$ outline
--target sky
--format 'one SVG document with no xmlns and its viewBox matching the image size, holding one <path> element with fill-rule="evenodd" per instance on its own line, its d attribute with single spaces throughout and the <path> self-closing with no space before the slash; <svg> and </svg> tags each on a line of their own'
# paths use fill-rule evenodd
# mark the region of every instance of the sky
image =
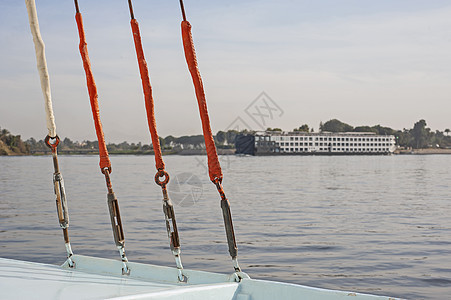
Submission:
<svg viewBox="0 0 451 300">
<path fill-rule="evenodd" d="M 451 129 L 451 2 L 431 0 L 335 0 L 227 1 L 185 0 L 186 15 L 191 24 L 196 51 L 205 89 L 213 132 L 234 128 L 259 130 L 268 127 L 278 127 L 288 131 L 306 124 L 318 131 L 319 123 L 335 118 L 354 126 L 378 124 L 396 129 L 411 128 L 416 121 L 424 119 L 432 130 Z M 142 90 L 131 31 L 127 1 L 79 0 L 80 10 L 83 16 L 89 52 L 99 95 L 100 114 L 107 142 L 135 142 L 150 143 Z M 160 136 L 201 134 L 202 130 L 194 91 L 183 53 L 180 30 L 181 15 L 178 0 L 133 0 L 135 16 L 139 23 L 154 95 L 158 132 Z M 17 0 L 0 0 L 0 126 L 24 138 L 43 139 L 47 133 L 43 100 L 25 3 Z M 57 131 L 60 137 L 68 137 L 75 141 L 96 140 L 83 68 L 78 49 L 79 38 L 74 17 L 75 9 L 72 1 L 36 0 L 42 37 L 45 43 Z"/>
</svg>

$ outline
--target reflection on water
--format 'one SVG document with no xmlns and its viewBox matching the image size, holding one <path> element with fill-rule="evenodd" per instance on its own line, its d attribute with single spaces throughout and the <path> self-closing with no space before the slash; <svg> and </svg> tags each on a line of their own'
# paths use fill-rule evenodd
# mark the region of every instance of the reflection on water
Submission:
<svg viewBox="0 0 451 300">
<path fill-rule="evenodd" d="M 228 157 L 224 169 L 224 188 L 231 202 L 241 267 L 252 277 L 336 289 L 340 289 L 417 299 L 440 299 L 451 294 L 451 207 L 450 202 L 451 156 L 434 156 L 268 157 Z M 64 261 L 65 250 L 57 219 L 52 184 L 52 165 L 50 157 L 0 157 L 0 248 L 2 257 L 59 264 Z M 228 253 L 218 195 L 213 184 L 209 182 L 202 156 L 165 156 L 165 162 L 172 179 L 170 189 L 179 204 L 175 207 L 182 246 L 182 259 L 186 268 L 228 273 L 233 271 Z M 112 156 L 112 183 L 119 201 L 125 233 L 127 254 L 131 261 L 173 266 L 174 262 L 169 247 L 164 221 L 161 190 L 153 181 L 155 172 L 152 156 Z M 74 253 L 119 259 L 114 246 L 106 201 L 106 187 L 95 156 L 60 156 L 60 165 L 65 180 L 70 216 L 70 232 Z"/>
</svg>

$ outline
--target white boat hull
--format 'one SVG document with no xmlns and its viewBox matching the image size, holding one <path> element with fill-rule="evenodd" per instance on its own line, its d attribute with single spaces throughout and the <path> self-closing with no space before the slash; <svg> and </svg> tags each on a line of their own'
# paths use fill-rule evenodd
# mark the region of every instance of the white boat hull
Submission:
<svg viewBox="0 0 451 300">
<path fill-rule="evenodd" d="M 348 299 L 352 300 L 369 299 L 394 299 L 386 297 L 339 291 L 321 289 L 292 284 L 283 283 L 245 278 L 237 283 L 235 274 L 227 275 L 200 271 L 184 270 L 184 274 L 188 279 L 186 283 L 178 282 L 178 273 L 176 268 L 165 267 L 138 263 L 129 263 L 130 275 L 122 275 L 122 262 L 114 260 L 75 255 L 72 259 L 76 262 L 75 268 L 69 268 L 66 263 L 61 267 L 52 265 L 6 259 L 0 258 L 0 290 L 2 299 L 149 299 L 182 299 L 186 300 L 197 299 L 231 300 L 302 299 L 318 300 L 327 299 Z"/>
</svg>

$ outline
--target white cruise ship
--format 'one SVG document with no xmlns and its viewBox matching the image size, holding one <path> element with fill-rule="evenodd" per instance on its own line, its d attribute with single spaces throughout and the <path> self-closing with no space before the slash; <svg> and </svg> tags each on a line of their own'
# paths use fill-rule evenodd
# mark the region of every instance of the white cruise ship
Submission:
<svg viewBox="0 0 451 300">
<path fill-rule="evenodd" d="M 326 132 L 318 133 L 296 132 L 257 132 L 252 136 L 254 148 L 254 155 L 283 154 L 391 154 L 396 150 L 395 139 L 394 135 L 379 135 L 369 132 L 354 132 L 338 133 Z"/>
</svg>

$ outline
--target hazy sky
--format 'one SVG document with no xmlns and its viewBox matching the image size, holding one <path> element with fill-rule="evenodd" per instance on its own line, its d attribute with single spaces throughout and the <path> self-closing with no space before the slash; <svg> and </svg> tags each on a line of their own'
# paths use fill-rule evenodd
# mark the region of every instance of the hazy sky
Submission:
<svg viewBox="0 0 451 300">
<path fill-rule="evenodd" d="M 451 128 L 451 1 L 426 0 L 386 0 L 246 1 L 195 1 L 185 0 L 187 16 L 193 27 L 193 34 L 214 132 L 235 126 L 237 121 L 253 129 L 266 126 L 290 130 L 305 123 L 317 129 L 319 122 L 337 118 L 354 126 L 379 124 L 398 129 L 411 128 L 417 120 L 424 118 L 433 130 Z M 127 1 L 78 0 L 84 20 L 89 52 L 99 94 L 101 117 L 107 142 L 150 142 L 139 75 L 129 21 Z M 177 0 L 134 0 L 135 16 L 139 21 L 155 99 L 159 136 L 200 134 L 201 128 L 194 91 L 184 58 L 180 32 L 181 16 Z M 0 0 L 0 126 L 26 139 L 32 136 L 41 140 L 47 133 L 43 101 L 36 64 L 33 44 L 24 1 Z M 82 65 L 78 50 L 79 41 L 74 15 L 73 1 L 37 0 L 37 9 L 49 68 L 57 130 L 60 136 L 82 141 L 96 139 Z M 264 101 L 274 109 L 264 125 L 252 113 L 253 108 L 265 112 Z M 271 99 L 256 99 L 264 91 Z"/>
</svg>

